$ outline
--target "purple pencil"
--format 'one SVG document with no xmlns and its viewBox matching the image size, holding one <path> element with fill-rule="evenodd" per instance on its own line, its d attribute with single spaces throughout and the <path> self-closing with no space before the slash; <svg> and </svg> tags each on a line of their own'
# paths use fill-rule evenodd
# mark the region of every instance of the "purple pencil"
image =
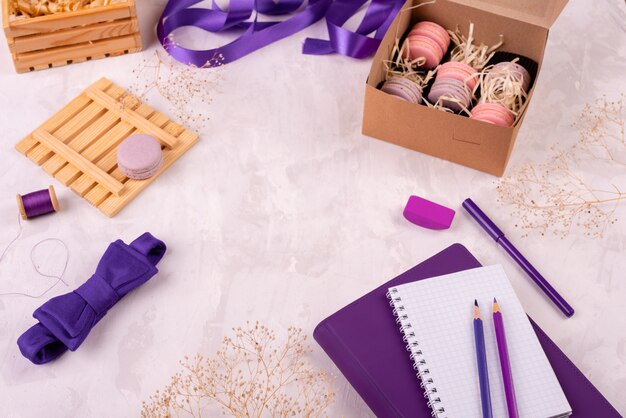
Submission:
<svg viewBox="0 0 626 418">
<path fill-rule="evenodd" d="M 493 299 L 493 320 L 497 343 L 502 376 L 503 380 L 509 418 L 518 418 L 518 414 L 514 386 L 513 379 L 508 352 L 504 324 L 502 314 L 496 298 Z"/>
</svg>

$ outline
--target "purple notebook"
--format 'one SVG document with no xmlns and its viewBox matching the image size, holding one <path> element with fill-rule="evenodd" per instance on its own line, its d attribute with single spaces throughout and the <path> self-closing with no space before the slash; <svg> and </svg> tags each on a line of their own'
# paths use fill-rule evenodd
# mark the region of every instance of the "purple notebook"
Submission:
<svg viewBox="0 0 626 418">
<path fill-rule="evenodd" d="M 401 334 L 386 296 L 387 288 L 410 282 L 482 266 L 462 244 L 455 244 L 374 290 L 322 321 L 316 328 L 313 334 L 315 339 L 325 351 L 375 414 L 379 417 L 431 417 L 431 410 L 427 404 Z M 603 396 L 539 327 L 531 320 L 532 325 L 571 406 L 574 418 L 609 418 L 621 416 Z"/>
</svg>

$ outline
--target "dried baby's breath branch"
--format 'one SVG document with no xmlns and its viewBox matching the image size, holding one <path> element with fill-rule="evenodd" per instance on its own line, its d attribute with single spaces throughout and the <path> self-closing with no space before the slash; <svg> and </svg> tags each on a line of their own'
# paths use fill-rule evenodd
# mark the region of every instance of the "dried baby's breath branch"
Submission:
<svg viewBox="0 0 626 418">
<path fill-rule="evenodd" d="M 556 146 L 552 147 L 553 155 L 547 162 L 540 164 L 527 164 L 501 180 L 497 188 L 499 202 L 513 208 L 512 215 L 519 220 L 516 225 L 525 230 L 525 237 L 534 231 L 544 234 L 549 231 L 564 238 L 574 229 L 581 229 L 586 236 L 601 237 L 610 225 L 616 222 L 615 213 L 619 204 L 626 199 L 626 185 L 607 184 L 601 185 L 593 179 L 593 172 L 602 173 L 602 180 L 620 175 L 626 162 L 626 97 L 623 93 L 618 101 L 609 101 L 604 97 L 586 106 L 574 126 L 579 129 L 579 139 L 572 147 L 564 149 Z"/>
<path fill-rule="evenodd" d="M 169 110 L 180 123 L 197 132 L 201 131 L 209 119 L 206 108 L 212 101 L 212 95 L 221 80 L 221 73 L 215 70 L 211 71 L 201 68 L 180 64 L 165 52 L 158 51 L 150 58 L 144 59 L 132 72 L 135 79 L 130 88 L 131 92 L 143 101 L 150 101 L 156 95 L 166 100 L 170 106 Z M 220 57 L 218 52 L 215 59 L 219 62 Z"/>
<path fill-rule="evenodd" d="M 503 35 L 499 35 L 501 41 L 490 47 L 482 43 L 479 45 L 475 45 L 473 36 L 474 24 L 470 22 L 468 36 L 466 37 L 461 33 L 458 27 L 455 31 L 448 31 L 450 35 L 451 41 L 455 46 L 451 53 L 450 61 L 462 62 L 470 66 L 479 71 L 483 69 L 487 63 L 493 56 L 496 49 L 503 45 L 504 41 Z"/>
<path fill-rule="evenodd" d="M 626 95 L 622 94 L 619 101 L 609 101 L 603 98 L 590 105 L 585 106 L 581 118 L 573 125 L 579 129 L 581 134 L 578 143 L 578 147 L 585 151 L 579 158 L 589 158 L 604 161 L 626 167 L 626 130 L 624 113 L 626 112 Z"/>
<path fill-rule="evenodd" d="M 216 407 L 225 415 L 240 417 L 290 417 L 294 416 L 312 418 L 327 416 L 326 410 L 333 402 L 336 393 L 331 391 L 329 375 L 308 365 L 306 359 L 311 350 L 301 329 L 289 327 L 285 341 L 278 341 L 275 332 L 257 322 L 233 329 L 233 336 L 224 338 L 221 349 L 210 359 L 198 353 L 191 359 L 187 357 L 181 362 L 181 370 L 174 375 L 163 391 L 157 391 L 148 402 L 144 402 L 141 414 L 144 418 L 153 417 L 190 416 L 194 417 L 213 416 Z"/>
</svg>

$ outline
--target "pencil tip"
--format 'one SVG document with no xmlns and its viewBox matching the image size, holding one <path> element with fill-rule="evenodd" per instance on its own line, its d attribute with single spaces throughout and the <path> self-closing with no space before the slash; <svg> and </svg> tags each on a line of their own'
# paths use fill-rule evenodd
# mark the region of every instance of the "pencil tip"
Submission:
<svg viewBox="0 0 626 418">
<path fill-rule="evenodd" d="M 478 299 L 475 299 L 474 304 L 477 308 L 479 306 L 477 300 Z"/>
<path fill-rule="evenodd" d="M 500 311 L 499 305 L 495 297 L 494 298 L 492 307 L 493 313 L 501 312 Z"/>
</svg>

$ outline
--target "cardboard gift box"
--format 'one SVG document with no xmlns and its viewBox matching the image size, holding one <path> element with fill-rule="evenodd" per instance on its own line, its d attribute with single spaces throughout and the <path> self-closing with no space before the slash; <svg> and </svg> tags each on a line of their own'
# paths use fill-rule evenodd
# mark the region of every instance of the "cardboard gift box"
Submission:
<svg viewBox="0 0 626 418">
<path fill-rule="evenodd" d="M 444 159 L 498 176 L 503 175 L 524 117 L 525 110 L 530 103 L 536 83 L 531 88 L 520 115 L 513 127 L 503 127 L 470 119 L 466 116 L 445 112 L 422 105 L 409 103 L 379 90 L 385 79 L 385 67 L 383 61 L 390 59 L 396 38 L 401 38 L 416 22 L 424 20 L 435 22 L 452 31 L 458 26 L 462 33 L 467 35 L 470 23 L 474 23 L 474 36 L 476 43 L 495 44 L 504 36 L 504 44 L 498 49 L 530 58 L 538 64 L 540 70 L 550 28 L 566 4 L 568 0 L 438 0 L 434 3 L 413 8 L 424 1 L 408 0 L 389 28 L 374 58 L 366 85 L 363 125 L 363 134 Z"/>
</svg>

